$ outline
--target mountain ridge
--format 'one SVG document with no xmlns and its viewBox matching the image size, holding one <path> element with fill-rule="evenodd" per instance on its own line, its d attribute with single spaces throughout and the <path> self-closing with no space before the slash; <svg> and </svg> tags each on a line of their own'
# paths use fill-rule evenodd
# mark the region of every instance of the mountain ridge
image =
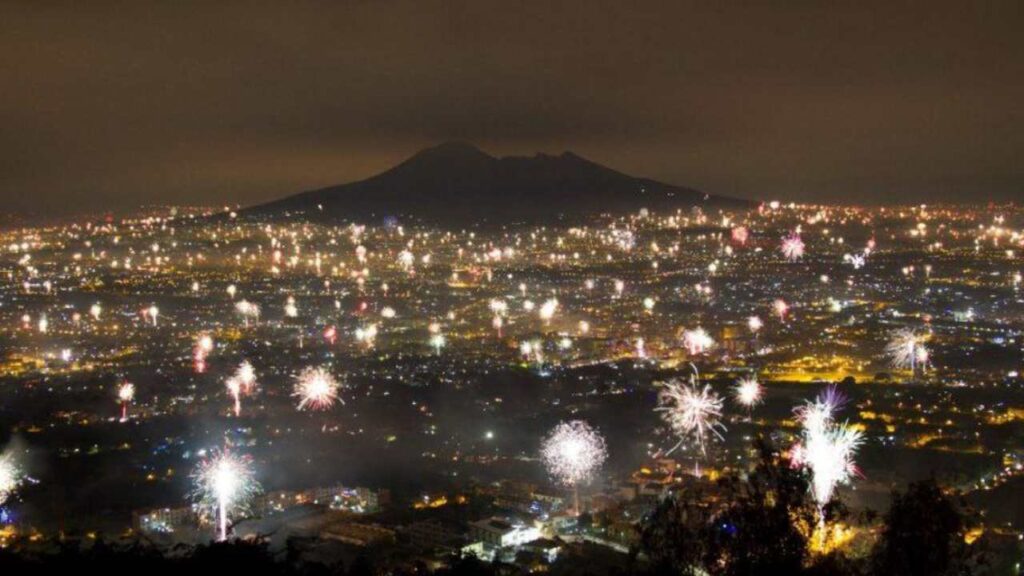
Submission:
<svg viewBox="0 0 1024 576">
<path fill-rule="evenodd" d="M 642 208 L 671 209 L 699 206 L 743 209 L 755 204 L 745 200 L 707 194 L 693 189 L 629 175 L 589 160 L 570 151 L 555 155 L 540 153 L 530 156 L 495 157 L 467 142 L 451 141 L 423 149 L 388 170 L 362 180 L 302 192 L 243 210 L 243 216 L 298 216 L 329 219 L 408 218 L 439 223 L 510 222 L 542 222 L 573 219 L 601 213 L 622 213 Z"/>
</svg>

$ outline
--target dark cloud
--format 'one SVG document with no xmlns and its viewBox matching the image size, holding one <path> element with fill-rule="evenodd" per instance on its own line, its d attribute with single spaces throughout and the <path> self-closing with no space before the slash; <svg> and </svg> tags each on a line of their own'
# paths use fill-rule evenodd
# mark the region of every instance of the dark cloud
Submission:
<svg viewBox="0 0 1024 576">
<path fill-rule="evenodd" d="M 232 2 L 6 3 L 0 23 L 0 193 L 14 209 L 42 211 L 123 208 L 154 202 L 204 203 L 255 202 L 303 189 L 365 177 L 428 145 L 451 138 L 474 141 L 495 154 L 572 150 L 621 170 L 724 194 L 831 201 L 920 201 L 1017 198 L 1024 187 L 1024 111 L 1024 3 L 1009 2 L 767 2 L 719 3 L 574 1 L 566 2 Z"/>
</svg>

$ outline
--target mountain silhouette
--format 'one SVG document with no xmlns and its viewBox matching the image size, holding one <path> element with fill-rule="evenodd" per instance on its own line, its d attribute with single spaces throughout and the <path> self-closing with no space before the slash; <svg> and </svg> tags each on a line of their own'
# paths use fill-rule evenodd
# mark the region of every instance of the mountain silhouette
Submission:
<svg viewBox="0 0 1024 576">
<path fill-rule="evenodd" d="M 322 219 L 361 220 L 380 218 L 409 219 L 451 224 L 541 222 L 576 219 L 602 213 L 625 213 L 647 207 L 653 210 L 688 209 L 694 206 L 743 209 L 754 205 L 749 201 L 710 195 L 691 189 L 627 175 L 592 162 L 570 152 L 554 155 L 494 157 L 467 143 L 448 142 L 421 151 L 389 170 L 364 180 L 304 192 L 244 210 L 242 214 L 252 216 L 299 216 Z"/>
</svg>

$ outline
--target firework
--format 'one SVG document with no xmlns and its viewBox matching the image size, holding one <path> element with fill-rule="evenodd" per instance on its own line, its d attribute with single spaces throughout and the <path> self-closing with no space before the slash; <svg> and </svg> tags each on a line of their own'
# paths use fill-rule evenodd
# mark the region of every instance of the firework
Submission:
<svg viewBox="0 0 1024 576">
<path fill-rule="evenodd" d="M 542 442 L 541 456 L 548 471 L 557 482 L 574 490 L 574 509 L 579 512 L 578 495 L 578 485 L 589 478 L 603 464 L 607 457 L 606 442 L 599 432 L 582 420 L 562 422 L 555 426 Z"/>
<path fill-rule="evenodd" d="M 902 329 L 895 332 L 887 346 L 886 351 L 890 358 L 894 369 L 908 369 L 916 374 L 918 368 L 925 369 L 929 358 L 929 352 L 924 343 L 926 338 L 910 329 Z"/>
<path fill-rule="evenodd" d="M 779 298 L 779 299 L 774 300 L 772 306 L 775 313 L 779 316 L 780 320 L 784 320 L 786 315 L 789 310 L 789 305 L 783 299 Z"/>
<path fill-rule="evenodd" d="M 207 335 L 202 335 L 197 342 L 197 349 L 205 354 L 209 353 L 213 350 L 214 342 L 211 336 Z"/>
<path fill-rule="evenodd" d="M 550 322 L 557 310 L 559 305 L 559 303 L 557 299 L 552 298 L 545 301 L 539 311 L 539 317 L 546 322 Z"/>
<path fill-rule="evenodd" d="M 145 310 L 145 314 L 150 318 L 153 326 L 157 326 L 158 319 L 159 313 L 159 309 L 156 305 L 152 305 Z"/>
<path fill-rule="evenodd" d="M 444 335 L 437 333 L 430 336 L 430 343 L 435 349 L 435 354 L 440 354 L 441 349 L 445 346 L 446 341 Z"/>
<path fill-rule="evenodd" d="M 734 389 L 734 396 L 737 402 L 749 410 L 763 401 L 763 387 L 755 376 L 751 375 L 740 379 L 737 383 Z"/>
<path fill-rule="evenodd" d="M 242 391 L 247 394 L 252 392 L 255 388 L 257 381 L 257 377 L 253 366 L 247 361 L 241 362 L 234 375 L 234 377 L 239 381 Z"/>
<path fill-rule="evenodd" d="M 399 253 L 398 261 L 399 265 L 403 270 L 407 271 L 411 269 L 414 264 L 415 258 L 412 252 L 408 250 L 404 250 Z"/>
<path fill-rule="evenodd" d="M 841 484 L 847 484 L 857 471 L 853 457 L 862 441 L 861 432 L 844 424 L 835 423 L 835 414 L 843 404 L 843 398 L 831 386 L 815 399 L 798 408 L 795 412 L 802 427 L 802 437 L 800 443 L 792 450 L 791 457 L 794 464 L 808 469 L 811 474 L 811 486 L 812 494 L 820 510 L 832 497 L 837 486 Z"/>
<path fill-rule="evenodd" d="M 214 344 L 212 337 L 204 334 L 199 337 L 193 350 L 194 368 L 198 374 L 205 371 L 206 367 L 206 359 L 209 353 L 213 350 Z"/>
<path fill-rule="evenodd" d="M 693 330 L 686 330 L 683 334 L 683 345 L 691 356 L 699 355 L 704 353 L 714 346 L 714 341 L 706 331 L 699 327 Z"/>
<path fill-rule="evenodd" d="M 803 257 L 805 250 L 805 244 L 798 233 L 794 232 L 783 238 L 780 249 L 785 258 L 790 261 L 796 261 Z"/>
<path fill-rule="evenodd" d="M 294 296 L 288 296 L 284 308 L 284 313 L 286 317 L 291 318 L 296 318 L 298 315 L 298 310 Z"/>
<path fill-rule="evenodd" d="M 235 304 L 236 311 L 243 317 L 244 325 L 248 328 L 250 319 L 258 320 L 261 312 L 258 304 L 252 303 L 244 299 Z"/>
<path fill-rule="evenodd" d="M 378 329 L 376 324 L 371 324 L 366 327 L 360 327 L 356 329 L 355 334 L 356 340 L 368 346 L 373 346 L 378 333 Z"/>
<path fill-rule="evenodd" d="M 688 439 L 693 441 L 706 456 L 706 444 L 709 437 L 716 437 L 721 440 L 725 438 L 721 435 L 725 428 L 720 421 L 722 415 L 723 401 L 707 384 L 702 388 L 698 386 L 695 374 L 688 382 L 678 379 L 666 382 L 658 395 L 658 406 L 655 410 L 662 413 L 662 418 L 680 440 L 666 453 L 671 453 L 682 445 Z"/>
<path fill-rule="evenodd" d="M 748 328 L 751 332 L 756 334 L 763 326 L 763 322 L 759 316 L 750 316 L 747 322 Z"/>
<path fill-rule="evenodd" d="M 731 230 L 731 237 L 734 242 L 741 245 L 746 244 L 749 237 L 749 231 L 746 227 L 742 226 L 738 226 Z"/>
<path fill-rule="evenodd" d="M 133 401 L 135 393 L 135 387 L 133 384 L 125 382 L 118 387 L 117 394 L 118 399 L 121 404 L 121 420 L 123 421 L 127 420 L 127 413 L 128 405 Z"/>
<path fill-rule="evenodd" d="M 242 385 L 238 378 L 233 376 L 226 379 L 225 384 L 229 394 L 232 396 L 234 403 L 234 413 L 236 417 L 240 416 L 241 407 L 240 400 L 242 392 Z"/>
<path fill-rule="evenodd" d="M 843 258 L 845 262 L 851 265 L 855 270 L 859 270 L 861 268 L 865 265 L 866 261 L 865 255 L 861 254 L 845 254 Z"/>
<path fill-rule="evenodd" d="M 215 454 L 201 463 L 191 476 L 195 485 L 193 499 L 204 514 L 217 516 L 218 540 L 227 540 L 227 526 L 229 515 L 244 513 L 249 502 L 261 489 L 255 478 L 250 459 L 223 451 Z"/>
<path fill-rule="evenodd" d="M 300 398 L 298 409 L 325 410 L 331 408 L 336 400 L 344 404 L 338 395 L 339 383 L 325 368 L 311 367 L 302 371 L 296 379 L 293 396 Z"/>
<path fill-rule="evenodd" d="M 21 483 L 23 478 L 20 468 L 10 452 L 0 454 L 0 506 L 2 506 L 11 496 Z"/>
</svg>

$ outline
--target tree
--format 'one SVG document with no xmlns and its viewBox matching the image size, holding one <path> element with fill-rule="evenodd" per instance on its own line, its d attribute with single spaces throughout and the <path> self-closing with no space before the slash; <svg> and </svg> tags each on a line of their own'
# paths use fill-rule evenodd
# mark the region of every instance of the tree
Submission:
<svg viewBox="0 0 1024 576">
<path fill-rule="evenodd" d="M 789 466 L 789 460 L 766 441 L 759 440 L 757 446 L 760 456 L 759 463 L 745 480 L 734 478 L 725 483 L 725 508 L 715 516 L 710 534 L 708 573 L 724 576 L 734 576 L 799 573 L 808 558 L 808 536 L 816 520 L 816 507 L 810 496 L 807 480 L 803 474 Z"/>
<path fill-rule="evenodd" d="M 934 479 L 909 484 L 906 492 L 893 491 L 890 507 L 884 518 L 882 532 L 871 556 L 871 573 L 881 576 L 955 576 L 971 574 L 973 564 L 980 559 L 974 549 L 964 541 L 968 526 L 968 516 L 960 505 L 944 493 Z"/>
<path fill-rule="evenodd" d="M 703 498 L 703 491 L 697 490 L 685 496 L 676 496 L 667 498 L 660 503 L 641 526 L 639 549 L 648 556 L 653 574 L 667 574 L 691 576 L 701 573 L 707 552 L 708 524 L 711 514 L 707 498 Z"/>
</svg>

